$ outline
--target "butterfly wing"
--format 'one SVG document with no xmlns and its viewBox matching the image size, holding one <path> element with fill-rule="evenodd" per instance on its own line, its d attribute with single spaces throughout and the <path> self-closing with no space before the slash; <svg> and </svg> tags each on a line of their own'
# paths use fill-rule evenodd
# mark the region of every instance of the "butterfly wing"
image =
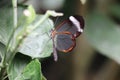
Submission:
<svg viewBox="0 0 120 80">
<path fill-rule="evenodd" d="M 75 46 L 76 45 L 74 36 L 70 33 L 66 32 L 62 32 L 64 33 L 57 33 L 55 37 L 54 36 L 55 45 L 56 49 L 63 52 L 68 52 L 72 50 Z"/>
<path fill-rule="evenodd" d="M 84 21 L 82 17 L 83 16 L 74 15 L 76 16 L 71 16 L 66 20 L 65 20 L 59 25 L 58 26 L 55 30 L 58 32 L 62 32 L 67 31 L 73 34 L 75 38 L 76 37 L 77 37 L 83 32 L 84 26 Z"/>
</svg>

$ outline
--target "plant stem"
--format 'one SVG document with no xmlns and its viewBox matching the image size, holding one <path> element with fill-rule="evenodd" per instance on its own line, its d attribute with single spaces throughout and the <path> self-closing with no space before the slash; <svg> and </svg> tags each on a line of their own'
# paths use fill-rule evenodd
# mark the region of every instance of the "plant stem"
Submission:
<svg viewBox="0 0 120 80">
<path fill-rule="evenodd" d="M 15 29 L 16 31 L 17 23 L 17 0 L 12 0 L 13 4 L 13 14 L 14 18 L 13 16 L 14 22 L 14 28 L 12 32 L 10 37 L 6 46 L 6 50 L 5 51 L 4 56 L 1 63 L 2 65 L 0 75 L 0 80 L 4 80 L 3 79 L 6 73 L 6 66 L 7 68 L 6 63 L 6 56 L 9 50 L 9 48 L 10 42 L 11 42 L 14 35 Z"/>
<path fill-rule="evenodd" d="M 12 0 L 13 2 L 13 8 L 14 18 L 13 16 L 14 20 L 14 28 L 18 27 L 17 26 L 18 21 L 17 20 L 17 0 Z"/>
<path fill-rule="evenodd" d="M 17 22 L 18 24 L 17 17 L 17 0 L 12 0 L 13 2 L 13 18 L 14 24 L 13 22 L 14 26 L 14 27 L 9 39 L 7 44 L 6 47 L 4 58 L 3 57 L 2 62 L 1 75 L 0 76 L 1 80 L 2 80 L 2 79 L 5 75 L 6 73 L 6 71 L 7 65 L 6 65 L 8 61 L 8 65 L 11 64 L 12 61 L 19 47 L 25 38 L 33 31 L 38 27 L 39 27 L 39 25 L 43 23 L 49 16 L 53 16 L 52 12 L 53 13 L 55 12 L 53 11 L 49 12 L 51 11 L 47 11 L 45 15 L 35 24 L 37 25 L 33 25 L 35 26 L 31 29 L 29 31 L 27 27 L 29 25 L 25 25 L 19 36 L 16 38 L 18 38 L 18 42 L 17 42 L 15 47 L 12 51 L 11 53 L 10 51 L 10 57 L 9 57 L 7 62 L 6 60 L 6 56 L 7 54 L 10 50 L 10 46 L 13 42 L 14 40 L 14 35 L 17 28 Z M 4 72 L 5 74 L 3 74 Z"/>
<path fill-rule="evenodd" d="M 14 23 L 14 27 L 10 37 L 6 46 L 6 49 L 4 57 L 2 63 L 3 68 L 6 64 L 6 56 L 9 50 L 10 42 L 11 42 L 13 37 L 14 37 L 14 35 L 17 25 L 17 0 L 12 0 L 13 6 L 13 23 L 14 21 L 13 25 Z"/>
<path fill-rule="evenodd" d="M 3 79 L 6 74 L 6 67 L 5 67 L 1 69 L 0 78 L 0 80 L 4 80 Z"/>
</svg>

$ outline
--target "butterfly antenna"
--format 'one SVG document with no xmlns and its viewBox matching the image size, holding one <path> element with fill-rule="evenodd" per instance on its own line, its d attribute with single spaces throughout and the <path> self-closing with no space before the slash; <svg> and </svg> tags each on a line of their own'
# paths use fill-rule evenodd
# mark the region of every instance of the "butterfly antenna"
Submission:
<svg viewBox="0 0 120 80">
<path fill-rule="evenodd" d="M 58 16 L 55 21 L 54 27 L 55 26 L 56 26 L 58 22 L 58 20 L 61 18 Z"/>
</svg>

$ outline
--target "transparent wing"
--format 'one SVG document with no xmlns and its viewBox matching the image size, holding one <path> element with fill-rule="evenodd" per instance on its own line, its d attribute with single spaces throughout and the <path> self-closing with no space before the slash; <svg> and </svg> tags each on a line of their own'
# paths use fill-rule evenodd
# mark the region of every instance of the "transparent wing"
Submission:
<svg viewBox="0 0 120 80">
<path fill-rule="evenodd" d="M 57 33 L 59 34 L 56 34 L 55 39 L 54 37 L 55 45 L 56 49 L 63 52 L 68 52 L 72 50 L 75 46 L 76 45 L 75 40 L 75 39 L 72 34 L 61 33 Z"/>
<path fill-rule="evenodd" d="M 55 30 L 58 32 L 61 32 L 66 31 L 70 32 L 76 37 L 77 37 L 83 32 L 84 26 L 84 21 L 82 17 L 83 16 L 79 16 L 75 15 L 76 16 L 71 16 L 66 20 L 65 20 L 59 25 L 58 26 Z"/>
</svg>

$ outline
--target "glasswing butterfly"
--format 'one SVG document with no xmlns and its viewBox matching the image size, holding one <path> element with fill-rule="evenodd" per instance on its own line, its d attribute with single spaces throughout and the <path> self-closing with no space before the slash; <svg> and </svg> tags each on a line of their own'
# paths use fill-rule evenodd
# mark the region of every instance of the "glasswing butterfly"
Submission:
<svg viewBox="0 0 120 80">
<path fill-rule="evenodd" d="M 53 50 L 54 60 L 57 61 L 57 51 L 56 50 L 63 52 L 68 52 L 72 51 L 76 44 L 76 38 L 83 32 L 84 26 L 84 21 L 83 17 L 78 15 L 73 15 L 75 16 L 70 16 L 69 18 L 65 20 L 60 24 L 53 30 L 51 32 L 51 36 L 53 43 Z"/>
</svg>

